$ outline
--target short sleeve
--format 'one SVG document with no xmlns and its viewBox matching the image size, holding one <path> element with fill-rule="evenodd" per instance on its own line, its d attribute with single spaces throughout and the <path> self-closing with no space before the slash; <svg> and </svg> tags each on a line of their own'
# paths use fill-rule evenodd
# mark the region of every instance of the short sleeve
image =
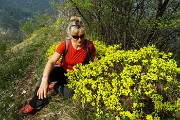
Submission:
<svg viewBox="0 0 180 120">
<path fill-rule="evenodd" d="M 97 51 L 96 50 L 92 41 L 89 41 L 90 54 L 92 55 L 93 54 Z"/>
<path fill-rule="evenodd" d="M 61 44 L 60 42 L 60 45 L 56 48 L 56 52 L 60 54 L 61 56 L 64 52 L 66 47 L 66 44 L 64 40 Z"/>
</svg>

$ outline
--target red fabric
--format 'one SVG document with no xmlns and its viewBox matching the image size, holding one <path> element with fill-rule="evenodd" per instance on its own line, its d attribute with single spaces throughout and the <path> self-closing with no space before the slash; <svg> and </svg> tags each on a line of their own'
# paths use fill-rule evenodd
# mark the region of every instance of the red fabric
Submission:
<svg viewBox="0 0 180 120">
<path fill-rule="evenodd" d="M 62 62 L 62 66 L 65 70 L 70 69 L 68 70 L 73 70 L 73 66 L 79 63 L 81 63 L 85 62 L 87 53 L 86 50 L 86 44 L 84 44 L 84 45 L 81 49 L 77 50 L 72 46 L 71 38 L 69 43 L 68 50 L 68 51 L 65 56 L 65 60 L 64 58 Z M 56 52 L 60 53 L 58 54 L 63 54 L 64 50 L 65 52 L 66 44 L 65 46 L 66 42 L 64 41 L 57 47 Z M 96 50 L 94 46 L 92 41 L 89 41 L 89 50 L 91 55 L 94 54 Z"/>
</svg>

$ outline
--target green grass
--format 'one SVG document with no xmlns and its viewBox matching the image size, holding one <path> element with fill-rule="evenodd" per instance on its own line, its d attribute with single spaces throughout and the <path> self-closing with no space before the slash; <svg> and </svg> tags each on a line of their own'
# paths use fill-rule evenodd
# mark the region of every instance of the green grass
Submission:
<svg viewBox="0 0 180 120">
<path fill-rule="evenodd" d="M 0 95 L 1 93 L 0 109 L 2 110 L 0 113 L 0 119 L 2 119 L 6 118 L 11 119 L 16 116 L 17 108 L 17 104 L 13 103 L 17 97 L 14 92 L 14 87 L 17 87 L 16 84 L 19 81 L 25 76 L 26 76 L 26 71 L 29 75 L 30 74 L 32 73 L 28 73 L 28 67 L 31 66 L 36 63 L 32 71 L 36 72 L 36 68 L 38 68 L 39 73 L 42 72 L 42 66 L 44 66 L 46 61 L 45 54 L 48 47 L 54 42 L 53 38 L 50 42 L 48 39 L 49 38 L 51 34 L 50 35 L 49 29 L 43 29 L 43 31 L 38 31 L 40 32 L 35 34 L 37 34 L 32 40 L 32 42 L 27 43 L 25 40 L 26 45 L 25 46 L 22 42 L 20 48 L 16 47 L 15 49 L 11 49 L 14 51 L 8 50 L 4 56 L 5 57 L 1 57 L 0 66 L 1 71 L 0 72 Z M 26 80 L 22 80 L 22 82 L 26 82 Z"/>
</svg>

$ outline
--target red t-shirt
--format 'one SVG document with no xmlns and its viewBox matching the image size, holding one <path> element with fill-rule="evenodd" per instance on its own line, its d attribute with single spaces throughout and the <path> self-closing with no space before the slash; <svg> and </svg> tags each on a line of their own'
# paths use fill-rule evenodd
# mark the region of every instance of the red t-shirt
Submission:
<svg viewBox="0 0 180 120">
<path fill-rule="evenodd" d="M 77 50 L 72 46 L 71 38 L 70 40 L 67 53 L 66 52 L 65 59 L 64 57 L 61 66 L 62 64 L 62 66 L 65 70 L 70 69 L 68 70 L 73 70 L 73 66 L 79 63 L 81 63 L 85 62 L 87 53 L 86 48 L 86 44 L 84 44 L 84 45 L 81 49 Z M 57 47 L 56 52 L 57 52 L 62 55 L 65 50 L 66 46 L 66 42 L 64 41 Z M 96 50 L 92 41 L 89 41 L 89 47 L 90 55 L 94 54 Z"/>
</svg>

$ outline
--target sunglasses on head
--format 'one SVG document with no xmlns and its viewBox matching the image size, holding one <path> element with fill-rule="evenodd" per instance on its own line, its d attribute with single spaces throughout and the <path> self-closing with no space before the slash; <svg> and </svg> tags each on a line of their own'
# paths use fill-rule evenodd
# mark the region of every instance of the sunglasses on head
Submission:
<svg viewBox="0 0 180 120">
<path fill-rule="evenodd" d="M 83 35 L 78 36 L 74 35 L 76 36 L 71 36 L 75 39 L 84 38 L 84 33 Z"/>
</svg>

